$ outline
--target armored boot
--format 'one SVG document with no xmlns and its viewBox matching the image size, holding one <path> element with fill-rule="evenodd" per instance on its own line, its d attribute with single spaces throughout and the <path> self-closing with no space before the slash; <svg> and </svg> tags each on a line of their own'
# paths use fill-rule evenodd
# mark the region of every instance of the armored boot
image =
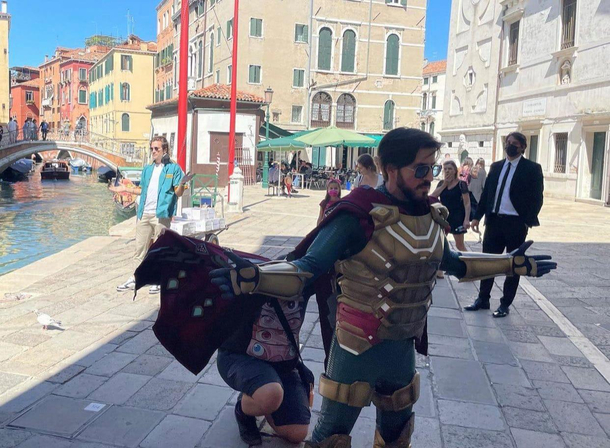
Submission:
<svg viewBox="0 0 610 448">
<path fill-rule="evenodd" d="M 373 448 L 411 448 L 410 440 L 414 429 L 414 422 L 415 420 L 413 413 L 405 426 L 402 431 L 398 439 L 390 443 L 386 443 L 382 437 L 378 429 L 376 430 L 375 435 L 374 441 Z"/>
<path fill-rule="evenodd" d="M 335 434 L 319 442 L 315 442 L 309 441 L 305 442 L 305 448 L 351 448 L 351 438 L 349 435 L 339 434 Z"/>
</svg>

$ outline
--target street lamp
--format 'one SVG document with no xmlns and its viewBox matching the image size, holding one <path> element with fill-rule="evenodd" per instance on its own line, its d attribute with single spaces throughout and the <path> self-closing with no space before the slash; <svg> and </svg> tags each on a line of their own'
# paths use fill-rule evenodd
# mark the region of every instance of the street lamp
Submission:
<svg viewBox="0 0 610 448">
<path fill-rule="evenodd" d="M 264 101 L 267 106 L 266 117 L 266 126 L 265 133 L 266 141 L 270 140 L 269 139 L 269 131 L 270 109 L 270 105 L 272 101 L 274 92 L 269 86 L 264 92 Z M 269 164 L 269 151 L 266 150 L 263 165 L 262 188 L 268 188 Z"/>
</svg>

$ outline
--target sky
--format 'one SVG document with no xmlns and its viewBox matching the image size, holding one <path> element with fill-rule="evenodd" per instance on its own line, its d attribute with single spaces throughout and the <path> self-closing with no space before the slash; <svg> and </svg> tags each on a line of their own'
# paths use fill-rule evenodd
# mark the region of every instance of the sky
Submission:
<svg viewBox="0 0 610 448">
<path fill-rule="evenodd" d="M 135 34 L 146 40 L 156 40 L 156 13 L 155 8 L 160 0 L 99 0 L 95 1 L 57 0 L 8 0 L 8 11 L 12 16 L 10 38 L 10 66 L 19 66 L 24 65 L 37 66 L 44 62 L 44 55 L 51 56 L 57 46 L 76 48 L 84 46 L 84 38 L 96 34 L 107 34 L 127 36 L 128 13 L 133 17 L 135 25 Z M 445 59 L 447 46 L 451 0 L 428 0 L 428 12 L 427 16 L 425 58 L 431 61 Z"/>
</svg>

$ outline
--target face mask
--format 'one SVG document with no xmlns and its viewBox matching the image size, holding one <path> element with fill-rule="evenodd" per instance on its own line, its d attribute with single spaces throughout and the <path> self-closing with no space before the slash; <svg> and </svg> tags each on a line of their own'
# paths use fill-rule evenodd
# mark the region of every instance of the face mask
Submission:
<svg viewBox="0 0 610 448">
<path fill-rule="evenodd" d="M 506 154 L 510 157 L 514 157 L 518 155 L 520 151 L 518 147 L 514 145 L 510 144 L 512 145 L 507 145 L 505 148 Z"/>
<path fill-rule="evenodd" d="M 329 190 L 328 193 L 331 197 L 335 197 L 339 195 L 337 194 L 340 193 L 336 190 Z"/>
</svg>

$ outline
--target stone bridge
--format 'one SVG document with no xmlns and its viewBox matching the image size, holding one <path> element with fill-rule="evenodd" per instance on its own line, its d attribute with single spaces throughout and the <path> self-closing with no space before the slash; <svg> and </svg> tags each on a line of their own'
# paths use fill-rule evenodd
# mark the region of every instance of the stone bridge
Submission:
<svg viewBox="0 0 610 448">
<path fill-rule="evenodd" d="M 50 151 L 55 151 L 64 150 L 92 157 L 115 170 L 120 166 L 141 166 L 141 161 L 128 159 L 128 158 L 120 154 L 100 148 L 91 143 L 74 141 L 55 141 L 51 140 L 43 141 L 21 141 L 4 146 L 0 150 L 0 173 L 16 161 L 23 158 L 30 158 L 32 154 Z"/>
</svg>

